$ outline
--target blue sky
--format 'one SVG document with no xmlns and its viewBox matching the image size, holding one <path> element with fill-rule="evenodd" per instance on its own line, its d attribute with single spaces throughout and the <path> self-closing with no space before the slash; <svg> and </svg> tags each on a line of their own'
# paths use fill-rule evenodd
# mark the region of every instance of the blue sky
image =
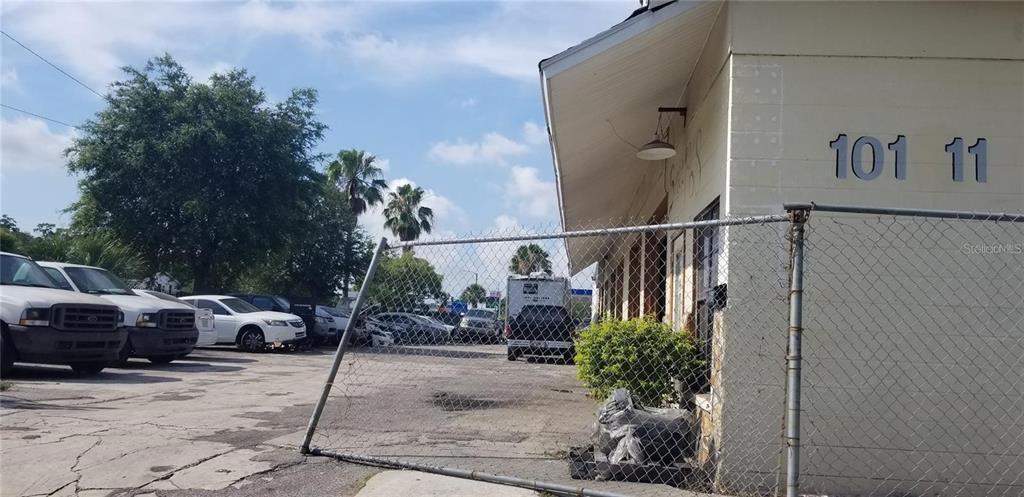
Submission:
<svg viewBox="0 0 1024 497">
<path fill-rule="evenodd" d="M 119 66 L 140 64 L 165 51 L 176 57 L 198 80 L 232 65 L 248 69 L 272 99 L 280 99 L 293 87 L 313 87 L 320 92 L 319 116 L 330 128 L 320 150 L 331 153 L 344 148 L 362 148 L 382 158 L 389 181 L 416 183 L 431 192 L 427 203 L 437 212 L 437 235 L 554 223 L 558 216 L 550 152 L 547 145 L 537 63 L 623 20 L 638 5 L 633 0 L 593 3 L 488 2 L 278 3 L 257 2 L 97 3 L 3 2 L 2 29 L 99 91 L 119 76 Z M 68 217 L 58 213 L 78 197 L 75 179 L 66 174 L 61 154 L 75 130 L 3 108 L 0 208 L 27 230 L 42 222 L 67 223 Z M 101 108 L 102 100 L 5 38 L 2 42 L 2 103 L 73 124 L 81 123 Z M 381 217 L 375 211 L 362 220 L 370 233 L 382 234 Z"/>
</svg>

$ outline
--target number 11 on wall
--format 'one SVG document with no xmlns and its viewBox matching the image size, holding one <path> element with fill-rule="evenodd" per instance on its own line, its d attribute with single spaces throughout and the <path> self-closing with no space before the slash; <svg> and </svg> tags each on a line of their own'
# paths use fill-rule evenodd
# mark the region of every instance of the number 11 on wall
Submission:
<svg viewBox="0 0 1024 497">
<path fill-rule="evenodd" d="M 987 140 L 984 138 L 978 138 L 973 146 L 967 147 L 967 152 L 974 156 L 975 166 L 975 178 L 976 182 L 981 183 L 987 182 Z M 961 137 L 955 137 L 950 143 L 945 146 L 945 151 L 952 155 L 952 173 L 953 181 L 958 182 L 964 182 L 964 163 L 963 154 L 964 142 Z"/>
</svg>

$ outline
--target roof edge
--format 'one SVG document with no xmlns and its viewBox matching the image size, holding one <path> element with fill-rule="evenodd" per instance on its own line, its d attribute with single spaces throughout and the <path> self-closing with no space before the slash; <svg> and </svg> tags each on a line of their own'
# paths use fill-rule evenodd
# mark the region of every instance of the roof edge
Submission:
<svg viewBox="0 0 1024 497">
<path fill-rule="evenodd" d="M 653 8 L 642 8 L 635 11 L 625 20 L 600 33 L 586 40 L 559 53 L 540 61 L 538 65 L 542 78 L 551 77 L 580 63 L 612 47 L 628 40 L 680 14 L 703 4 L 720 2 L 724 0 L 706 0 L 684 1 L 676 0 Z"/>
</svg>

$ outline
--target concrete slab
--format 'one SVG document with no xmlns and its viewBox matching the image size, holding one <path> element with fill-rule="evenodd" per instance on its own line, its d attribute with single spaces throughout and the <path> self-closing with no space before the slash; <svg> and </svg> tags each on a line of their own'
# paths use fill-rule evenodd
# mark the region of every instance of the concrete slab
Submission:
<svg viewBox="0 0 1024 497">
<path fill-rule="evenodd" d="M 421 472 L 390 470 L 380 472 L 369 479 L 363 489 L 357 493 L 355 497 L 392 497 L 396 496 L 411 497 L 476 497 L 484 495 L 491 497 L 536 497 L 542 494 L 525 489 Z"/>
<path fill-rule="evenodd" d="M 261 454 L 262 450 L 240 449 L 214 458 L 192 467 L 177 472 L 168 480 L 176 487 L 186 489 L 200 489 L 215 490 L 225 488 L 242 479 L 257 473 L 269 470 L 275 467 L 274 463 L 253 459 Z"/>
</svg>

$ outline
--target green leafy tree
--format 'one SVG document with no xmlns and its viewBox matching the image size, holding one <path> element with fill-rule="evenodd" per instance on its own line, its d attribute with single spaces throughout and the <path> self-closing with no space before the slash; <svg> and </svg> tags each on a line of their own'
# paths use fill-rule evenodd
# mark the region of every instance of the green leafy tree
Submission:
<svg viewBox="0 0 1024 497">
<path fill-rule="evenodd" d="M 0 250 L 13 253 L 24 254 L 24 237 L 19 233 L 13 232 L 4 227 L 0 227 Z"/>
<path fill-rule="evenodd" d="M 542 271 L 551 275 L 552 269 L 552 265 L 548 253 L 538 245 L 532 243 L 518 247 L 510 261 L 509 270 L 518 275 L 529 275 L 532 273 Z"/>
<path fill-rule="evenodd" d="M 338 152 L 337 158 L 327 166 L 326 171 L 328 180 L 339 188 L 345 195 L 353 214 L 358 216 L 366 212 L 369 207 L 383 203 L 383 192 L 389 187 L 384 179 L 382 170 L 376 165 L 376 157 L 361 150 L 352 149 Z"/>
<path fill-rule="evenodd" d="M 461 294 L 460 299 L 464 302 L 475 306 L 485 301 L 487 294 L 485 288 L 477 283 L 473 283 L 466 287 Z"/>
<path fill-rule="evenodd" d="M 6 214 L 2 214 L 4 215 L 0 215 L 0 227 L 12 233 L 20 231 L 16 221 L 14 218 Z"/>
<path fill-rule="evenodd" d="M 402 241 L 410 241 L 418 239 L 422 233 L 431 233 L 434 213 L 431 208 L 421 205 L 425 194 L 424 189 L 408 184 L 400 186 L 394 191 L 390 193 L 390 198 L 384 211 L 385 221 L 385 227 L 394 233 Z"/>
<path fill-rule="evenodd" d="M 245 291 L 278 293 L 321 301 L 334 296 L 353 274 L 365 273 L 370 257 L 367 238 L 364 232 L 357 226 L 355 217 L 342 193 L 325 185 L 319 195 L 312 200 L 306 210 L 308 217 L 303 220 L 303 235 L 292 238 L 284 247 L 263 257 L 261 263 L 246 271 L 238 286 Z"/>
<path fill-rule="evenodd" d="M 372 302 L 383 310 L 413 310 L 421 308 L 427 300 L 444 301 L 448 298 L 442 287 L 443 278 L 427 260 L 415 257 L 412 252 L 407 251 L 396 257 L 389 257 L 381 261 L 370 288 L 370 297 Z"/>
<path fill-rule="evenodd" d="M 171 56 L 167 55 L 149 61 L 143 69 L 125 68 L 126 79 L 113 83 L 106 107 L 86 123 L 69 150 L 69 170 L 81 176 L 82 200 L 75 205 L 75 225 L 81 229 L 104 228 L 142 251 L 151 267 L 162 271 L 169 267 L 184 267 L 193 281 L 193 292 L 206 292 L 226 288 L 253 259 L 285 246 L 301 224 L 307 202 L 323 179 L 312 166 L 323 158 L 313 150 L 322 138 L 326 126 L 315 119 L 316 92 L 311 89 L 294 90 L 284 101 L 271 105 L 248 72 L 238 69 L 212 75 L 207 82 L 195 82 Z"/>
<path fill-rule="evenodd" d="M 39 223 L 33 231 L 40 237 L 45 237 L 54 233 L 57 229 L 56 225 L 52 223 Z"/>
</svg>

